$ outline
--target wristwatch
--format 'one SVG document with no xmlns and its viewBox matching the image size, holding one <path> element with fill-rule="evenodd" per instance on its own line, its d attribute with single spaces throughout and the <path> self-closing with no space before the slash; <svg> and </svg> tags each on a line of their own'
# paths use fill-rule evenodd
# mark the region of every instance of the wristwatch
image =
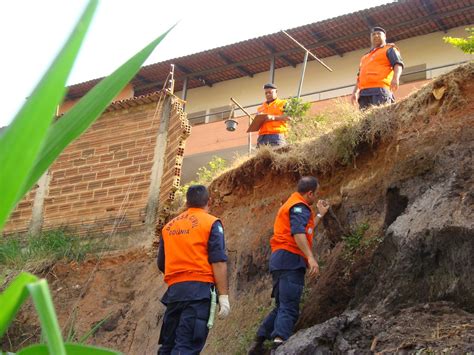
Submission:
<svg viewBox="0 0 474 355">
<path fill-rule="evenodd" d="M 324 218 L 323 217 L 320 213 L 317 213 L 316 217 L 318 217 L 320 219 Z"/>
</svg>

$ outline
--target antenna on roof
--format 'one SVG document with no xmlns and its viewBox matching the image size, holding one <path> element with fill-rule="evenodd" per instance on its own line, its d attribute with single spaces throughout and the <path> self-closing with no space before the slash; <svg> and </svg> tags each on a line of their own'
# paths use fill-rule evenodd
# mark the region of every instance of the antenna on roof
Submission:
<svg viewBox="0 0 474 355">
<path fill-rule="evenodd" d="M 299 46 L 303 49 L 316 60 L 329 71 L 331 72 L 334 71 L 321 60 L 315 55 L 300 43 L 285 31 L 284 30 L 280 31 L 282 32 L 287 36 Z"/>
<path fill-rule="evenodd" d="M 333 70 L 322 61 L 315 55 L 312 53 L 305 47 L 285 31 L 284 30 L 280 31 L 283 33 L 299 46 L 305 51 L 305 54 L 302 69 L 299 85 L 298 84 L 297 98 L 300 98 L 302 89 L 303 83 L 308 57 L 309 54 L 329 71 L 332 72 Z"/>
</svg>

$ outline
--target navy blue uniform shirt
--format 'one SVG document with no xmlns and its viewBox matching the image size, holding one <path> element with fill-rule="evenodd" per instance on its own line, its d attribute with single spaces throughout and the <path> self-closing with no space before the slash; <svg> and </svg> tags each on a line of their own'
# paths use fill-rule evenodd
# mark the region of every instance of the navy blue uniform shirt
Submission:
<svg viewBox="0 0 474 355">
<path fill-rule="evenodd" d="M 270 260 L 270 272 L 281 270 L 289 270 L 306 269 L 306 264 L 305 259 L 301 256 L 282 249 L 279 249 L 272 253 Z M 304 203 L 299 203 L 290 208 L 290 225 L 292 237 L 296 234 L 306 234 L 306 227 L 311 217 L 311 211 Z"/>
<path fill-rule="evenodd" d="M 197 281 L 189 281 L 176 283 L 169 287 L 161 300 L 165 305 L 169 303 L 185 301 L 190 301 L 206 299 L 210 299 L 210 290 L 213 285 L 212 283 L 201 282 Z M 223 262 L 227 261 L 227 256 L 225 252 L 225 244 L 224 233 L 222 224 L 218 219 L 212 226 L 208 242 L 208 257 L 209 263 Z M 164 273 L 165 267 L 164 241 L 161 237 L 157 261 L 159 270 Z"/>
</svg>

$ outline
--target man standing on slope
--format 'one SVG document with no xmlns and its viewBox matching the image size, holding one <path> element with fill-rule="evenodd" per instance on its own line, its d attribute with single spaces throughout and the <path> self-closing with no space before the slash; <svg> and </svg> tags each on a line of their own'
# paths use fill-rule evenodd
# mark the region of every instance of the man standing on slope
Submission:
<svg viewBox="0 0 474 355">
<path fill-rule="evenodd" d="M 297 186 L 297 192 L 294 192 L 278 211 L 274 225 L 274 234 L 270 241 L 272 253 L 270 259 L 270 271 L 272 275 L 273 283 L 272 297 L 276 298 L 276 306 L 264 320 L 257 332 L 257 336 L 249 351 L 252 355 L 264 353 L 263 342 L 268 339 L 273 340 L 273 348 L 278 347 L 292 335 L 294 327 L 299 315 L 299 305 L 304 285 L 305 272 L 308 267 L 310 276 L 316 276 L 319 272 L 319 267 L 312 251 L 314 229 L 327 212 L 330 205 L 320 199 L 317 204 L 318 214 L 315 216 L 311 206 L 317 199 L 318 180 L 314 177 L 308 176 L 300 179 Z"/>
<path fill-rule="evenodd" d="M 288 130 L 288 126 L 287 122 L 291 118 L 283 112 L 286 104 L 286 100 L 277 99 L 277 86 L 271 83 L 264 85 L 264 89 L 266 101 L 257 109 L 257 114 L 267 114 L 268 116 L 267 120 L 262 124 L 259 130 L 259 135 L 257 141 L 257 147 L 264 145 L 278 146 L 282 146 L 286 145 L 285 135 Z"/>
<path fill-rule="evenodd" d="M 371 39 L 372 49 L 361 58 L 357 81 L 352 94 L 351 100 L 354 105 L 357 100 L 361 111 L 371 106 L 395 102 L 393 94 L 399 87 L 399 81 L 404 65 L 398 49 L 393 43 L 386 44 L 386 33 L 384 29 L 380 27 L 374 27 L 371 31 Z"/>
<path fill-rule="evenodd" d="M 208 323 L 211 305 L 211 291 L 216 285 L 219 296 L 219 317 L 224 318 L 230 313 L 230 306 L 228 296 L 227 263 L 223 227 L 219 219 L 208 213 L 209 194 L 207 188 L 202 185 L 193 185 L 188 188 L 186 196 L 187 205 L 188 209 L 165 225 L 162 232 L 157 261 L 158 267 L 164 274 L 164 281 L 170 286 L 161 300 L 167 307 L 163 319 L 159 342 L 161 346 L 157 354 L 199 354 L 204 347 L 208 333 Z"/>
</svg>

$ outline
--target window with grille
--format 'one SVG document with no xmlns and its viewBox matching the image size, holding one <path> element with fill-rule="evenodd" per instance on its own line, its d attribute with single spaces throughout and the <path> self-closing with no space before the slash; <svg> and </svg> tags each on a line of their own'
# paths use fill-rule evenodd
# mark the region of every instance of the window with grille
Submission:
<svg viewBox="0 0 474 355">
<path fill-rule="evenodd" d="M 217 108 L 212 108 L 209 110 L 208 123 L 213 122 L 220 121 L 228 119 L 231 113 L 231 106 L 227 105 L 226 106 L 216 107 Z M 234 115 L 232 112 L 232 117 L 234 117 Z"/>
<path fill-rule="evenodd" d="M 207 121 L 205 121 L 206 117 L 206 112 L 204 109 L 203 111 L 199 111 L 188 114 L 187 117 L 189 121 L 189 123 L 193 126 L 203 124 Z"/>
<path fill-rule="evenodd" d="M 427 79 L 426 68 L 426 64 L 420 64 L 422 65 L 418 65 L 404 68 L 400 81 L 401 84 L 417 81 L 423 80 Z"/>
</svg>

